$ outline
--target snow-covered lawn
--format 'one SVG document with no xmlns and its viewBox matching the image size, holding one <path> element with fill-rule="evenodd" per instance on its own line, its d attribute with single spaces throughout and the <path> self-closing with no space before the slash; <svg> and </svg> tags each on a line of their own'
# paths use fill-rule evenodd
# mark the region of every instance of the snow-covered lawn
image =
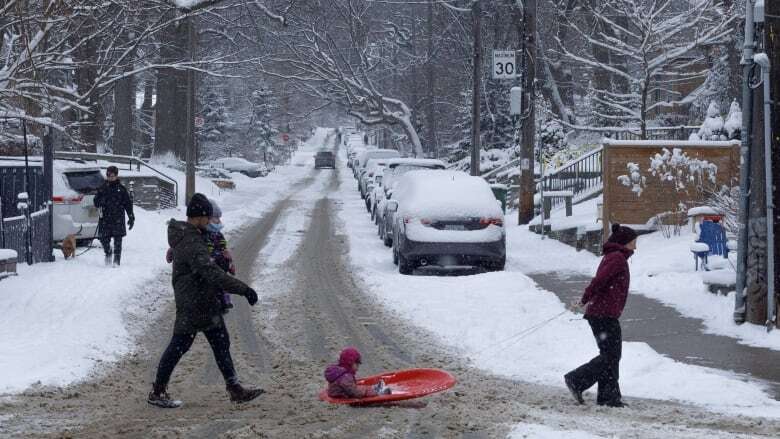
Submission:
<svg viewBox="0 0 780 439">
<path fill-rule="evenodd" d="M 19 265 L 19 276 L 0 281 L 0 313 L 4 316 L 0 331 L 0 394 L 17 393 L 36 383 L 43 385 L 65 385 L 85 378 L 98 366 L 112 362 L 133 349 L 135 336 L 149 323 L 173 296 L 168 275 L 169 269 L 164 257 L 167 248 L 166 223 L 172 217 L 180 219 L 184 217 L 184 207 L 154 213 L 136 207 L 136 225 L 124 240 L 122 267 L 116 268 L 105 267 L 99 243 L 95 241 L 96 248 L 72 260 L 64 261 L 56 250 L 57 261 L 51 264 Z M 279 167 L 267 177 L 254 179 L 235 174 L 237 189 L 233 191 L 221 191 L 208 180 L 198 179 L 196 189 L 217 200 L 223 210 L 223 219 L 228 233 L 259 217 L 287 193 L 283 190 L 311 173 L 313 154 L 324 142 L 327 130 L 319 130 L 293 160 L 292 166 Z M 184 188 L 184 174 L 167 168 L 166 173 L 179 180 L 179 187 Z"/>
<path fill-rule="evenodd" d="M 348 172 L 341 172 L 342 184 L 338 197 L 344 202 L 340 216 L 349 239 L 351 258 L 355 272 L 379 300 L 412 323 L 436 334 L 446 343 L 459 349 L 478 367 L 521 380 L 563 387 L 563 374 L 594 356 L 597 351 L 587 324 L 581 317 L 568 311 L 555 295 L 538 288 L 522 269 L 532 267 L 538 270 L 578 270 L 591 273 L 599 260 L 594 256 L 583 256 L 554 241 L 540 241 L 537 237 L 523 236 L 519 228 L 510 226 L 508 244 L 509 264 L 506 272 L 454 277 L 401 276 L 392 262 L 391 253 L 377 237 L 375 227 L 368 217 Z M 621 367 L 621 387 L 625 396 L 678 401 L 705 407 L 714 411 L 755 416 L 780 417 L 780 403 L 770 398 L 759 384 L 746 382 L 734 375 L 713 369 L 680 363 L 659 354 L 644 343 L 624 343 Z"/>
</svg>

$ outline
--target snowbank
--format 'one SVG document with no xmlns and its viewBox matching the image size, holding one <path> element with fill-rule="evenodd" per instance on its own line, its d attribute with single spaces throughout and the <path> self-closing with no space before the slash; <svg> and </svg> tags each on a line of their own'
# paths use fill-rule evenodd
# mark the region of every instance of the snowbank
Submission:
<svg viewBox="0 0 780 439">
<path fill-rule="evenodd" d="M 572 249 L 554 241 L 542 241 L 537 237 L 510 237 L 508 244 L 510 264 L 508 271 L 458 277 L 401 276 L 392 262 L 391 254 L 376 237 L 375 227 L 367 217 L 361 200 L 344 172 L 339 196 L 344 202 L 340 216 L 348 236 L 354 271 L 379 300 L 412 323 L 436 334 L 446 343 L 459 349 L 477 366 L 496 373 L 530 382 L 563 387 L 563 374 L 591 358 L 597 352 L 590 329 L 581 316 L 570 313 L 554 294 L 540 290 L 530 278 L 518 271 L 518 267 L 545 264 L 544 271 L 560 269 L 592 272 L 598 262 L 597 257 L 581 258 Z M 767 396 L 760 385 L 721 371 L 679 363 L 655 352 L 646 343 L 624 343 L 624 359 L 621 364 L 621 386 L 627 396 L 679 401 L 721 412 L 758 416 L 780 417 L 780 403 Z M 522 229 L 510 228 L 510 234 L 518 234 Z"/>
<path fill-rule="evenodd" d="M 156 212 L 136 208 L 135 227 L 124 240 L 122 267 L 117 269 L 104 267 L 102 251 L 99 246 L 71 260 L 64 261 L 56 250 L 57 262 L 30 266 L 18 265 L 19 276 L 0 281 L 0 313 L 5 317 L 0 334 L 0 393 L 17 393 L 34 384 L 61 386 L 84 379 L 98 366 L 115 361 L 133 349 L 135 336 L 146 327 L 173 297 L 168 275 L 170 268 L 163 258 L 167 249 L 166 223 L 171 217 L 184 218 L 184 208 Z M 318 131 L 296 156 L 293 163 L 310 164 L 306 167 L 298 166 L 280 167 L 266 178 L 241 179 L 235 191 L 221 191 L 207 180 L 197 179 L 196 189 L 219 201 L 228 233 L 259 217 L 278 200 L 286 195 L 285 188 L 309 175 L 313 165 L 313 151 L 320 148 L 328 133 L 327 129 Z M 166 173 L 178 179 L 180 189 L 185 187 L 183 173 L 167 168 Z"/>
</svg>

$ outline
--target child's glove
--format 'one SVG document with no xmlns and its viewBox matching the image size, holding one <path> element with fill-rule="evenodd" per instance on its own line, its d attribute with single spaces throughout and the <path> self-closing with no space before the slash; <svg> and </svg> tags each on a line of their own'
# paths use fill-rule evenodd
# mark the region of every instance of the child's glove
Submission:
<svg viewBox="0 0 780 439">
<path fill-rule="evenodd" d="M 168 263 L 172 263 L 173 261 L 173 252 L 172 248 L 169 248 L 166 254 L 166 260 Z"/>
<path fill-rule="evenodd" d="M 231 261 L 228 271 L 230 274 L 235 276 L 236 272 L 236 270 L 235 266 Z"/>
</svg>

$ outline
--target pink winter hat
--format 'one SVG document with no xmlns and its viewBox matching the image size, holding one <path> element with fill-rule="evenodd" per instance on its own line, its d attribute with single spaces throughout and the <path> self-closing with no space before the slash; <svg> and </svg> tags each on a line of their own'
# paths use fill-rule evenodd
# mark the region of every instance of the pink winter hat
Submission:
<svg viewBox="0 0 780 439">
<path fill-rule="evenodd" d="M 357 363 L 357 364 L 361 364 L 361 354 L 356 348 L 352 347 L 347 347 L 341 351 L 339 358 L 339 366 L 343 367 L 348 368 L 352 366 Z"/>
</svg>

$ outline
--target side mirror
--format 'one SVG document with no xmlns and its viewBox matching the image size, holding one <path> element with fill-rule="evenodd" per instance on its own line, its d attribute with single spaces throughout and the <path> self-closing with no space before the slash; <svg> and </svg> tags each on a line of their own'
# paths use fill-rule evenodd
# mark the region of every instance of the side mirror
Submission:
<svg viewBox="0 0 780 439">
<path fill-rule="evenodd" d="M 389 201 L 386 206 L 387 210 L 393 212 L 397 212 L 398 208 L 398 202 L 396 201 Z"/>
</svg>

